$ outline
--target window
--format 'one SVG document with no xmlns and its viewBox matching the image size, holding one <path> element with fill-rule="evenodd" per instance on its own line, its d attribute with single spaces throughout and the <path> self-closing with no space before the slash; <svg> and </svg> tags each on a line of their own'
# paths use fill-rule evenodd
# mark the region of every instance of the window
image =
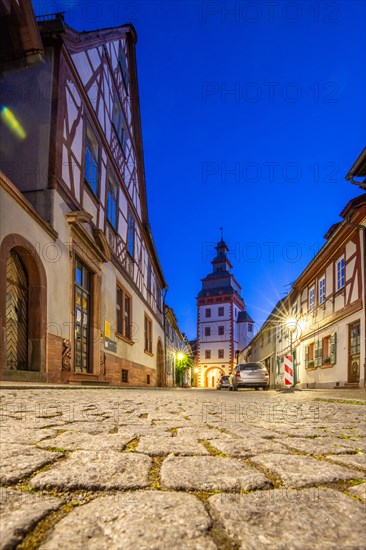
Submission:
<svg viewBox="0 0 366 550">
<path fill-rule="evenodd" d="M 221 324 L 218 328 L 218 335 L 224 335 L 224 326 L 222 325 Z"/>
<path fill-rule="evenodd" d="M 205 350 L 205 359 L 210 359 L 211 357 L 211 350 Z"/>
<path fill-rule="evenodd" d="M 323 338 L 322 345 L 322 364 L 329 363 L 330 363 L 330 336 L 327 336 Z"/>
<path fill-rule="evenodd" d="M 121 377 L 121 381 L 125 383 L 129 382 L 128 381 L 128 370 L 124 369 L 122 369 Z"/>
<path fill-rule="evenodd" d="M 211 308 L 207 308 L 205 311 L 205 316 L 206 318 L 210 318 L 211 316 Z"/>
<path fill-rule="evenodd" d="M 313 286 L 309 288 L 308 302 L 309 306 L 309 311 L 313 311 L 315 306 L 315 289 L 314 284 Z"/>
<path fill-rule="evenodd" d="M 310 344 L 305 346 L 305 368 L 312 368 L 315 366 L 314 357 L 314 343 L 310 343 Z"/>
<path fill-rule="evenodd" d="M 122 287 L 118 286 L 117 287 L 116 307 L 117 313 L 117 333 L 129 339 L 131 338 L 131 298 Z"/>
<path fill-rule="evenodd" d="M 87 122 L 86 127 L 85 159 L 84 174 L 85 180 L 96 196 L 98 195 L 98 188 L 99 172 L 98 168 L 99 154 L 99 144 L 97 140 L 93 131 Z"/>
<path fill-rule="evenodd" d="M 359 323 L 355 325 L 354 324 L 351 328 L 350 335 L 350 354 L 352 355 L 356 355 L 360 353 L 360 325 Z"/>
<path fill-rule="evenodd" d="M 205 336 L 210 336 L 211 334 L 211 327 L 205 327 Z"/>
<path fill-rule="evenodd" d="M 151 263 L 149 258 L 148 262 L 147 271 L 147 289 L 150 294 L 152 291 L 152 268 Z"/>
<path fill-rule="evenodd" d="M 219 349 L 218 352 L 218 358 L 222 358 L 220 359 L 224 358 L 224 349 Z"/>
<path fill-rule="evenodd" d="M 145 314 L 144 327 L 144 339 L 145 343 L 144 347 L 144 351 L 148 353 L 152 353 L 152 323 L 151 319 L 147 316 Z"/>
<path fill-rule="evenodd" d="M 123 150 L 125 152 L 127 134 L 126 125 L 122 109 L 120 105 L 118 97 L 116 95 L 114 102 L 112 120 L 113 125 Z"/>
<path fill-rule="evenodd" d="M 218 310 L 218 316 L 224 316 L 224 307 L 219 307 Z"/>
<path fill-rule="evenodd" d="M 252 332 L 253 330 L 253 325 L 254 324 L 250 323 L 248 325 L 248 332 Z"/>
<path fill-rule="evenodd" d="M 125 53 L 123 49 L 122 44 L 120 44 L 119 57 L 119 61 L 122 74 L 124 83 L 126 88 L 126 90 L 128 90 L 129 80 L 127 64 L 126 57 Z"/>
<path fill-rule="evenodd" d="M 147 374 L 147 384 L 150 384 L 151 379 L 150 378 L 150 374 Z"/>
<path fill-rule="evenodd" d="M 324 275 L 319 281 L 319 304 L 321 304 L 325 302 L 326 296 L 326 279 Z"/>
<path fill-rule="evenodd" d="M 118 194 L 118 190 L 117 185 L 114 179 L 110 176 L 108 180 L 108 184 L 107 207 L 107 218 L 109 222 L 113 227 L 115 229 L 117 229 L 117 214 Z"/>
<path fill-rule="evenodd" d="M 162 312 L 162 290 L 160 286 L 160 285 L 157 284 L 156 287 L 156 300 L 157 306 L 160 312 L 161 310 Z"/>
<path fill-rule="evenodd" d="M 337 273 L 337 291 L 344 287 L 345 283 L 345 274 L 344 265 L 345 267 L 344 257 L 343 257 L 338 260 L 336 265 L 337 265 L 336 269 Z"/>
<path fill-rule="evenodd" d="M 129 210 L 128 215 L 128 222 L 127 243 L 127 250 L 130 256 L 133 258 L 135 257 L 135 220 L 131 212 Z"/>
</svg>

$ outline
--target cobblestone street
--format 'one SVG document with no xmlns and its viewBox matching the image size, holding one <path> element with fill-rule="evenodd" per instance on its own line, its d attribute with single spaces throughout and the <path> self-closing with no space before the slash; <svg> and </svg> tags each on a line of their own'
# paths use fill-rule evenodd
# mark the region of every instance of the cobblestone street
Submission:
<svg viewBox="0 0 366 550">
<path fill-rule="evenodd" d="M 1 548 L 87 549 L 253 549 L 326 549 L 330 548 L 361 549 L 366 547 L 366 459 L 365 404 L 361 391 L 300 391 L 290 394 L 276 392 L 138 389 L 134 390 L 43 387 L 22 389 L 2 387 L 1 446 Z"/>
</svg>

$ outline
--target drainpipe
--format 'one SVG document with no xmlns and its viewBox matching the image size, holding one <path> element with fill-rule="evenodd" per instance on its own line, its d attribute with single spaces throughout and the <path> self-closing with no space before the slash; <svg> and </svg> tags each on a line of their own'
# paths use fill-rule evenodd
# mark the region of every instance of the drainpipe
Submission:
<svg viewBox="0 0 366 550">
<path fill-rule="evenodd" d="M 363 362 L 364 374 L 364 385 L 366 388 L 366 279 L 366 267 L 365 269 L 366 261 L 366 226 L 360 224 L 356 224 L 350 221 L 351 215 L 353 213 L 349 213 L 346 219 L 346 223 L 352 227 L 363 230 L 363 267 L 361 261 L 361 274 L 363 290 L 363 301 L 364 323 L 364 358 Z M 366 189 L 366 187 L 362 187 L 359 182 L 355 182 L 350 178 L 351 182 L 358 184 L 362 188 Z"/>
</svg>

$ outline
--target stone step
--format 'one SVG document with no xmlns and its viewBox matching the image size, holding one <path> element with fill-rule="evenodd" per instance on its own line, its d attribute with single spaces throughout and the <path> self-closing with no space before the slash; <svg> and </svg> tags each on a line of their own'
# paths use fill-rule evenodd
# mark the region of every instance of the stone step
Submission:
<svg viewBox="0 0 366 550">
<path fill-rule="evenodd" d="M 77 380 L 97 380 L 99 379 L 99 375 L 98 374 L 88 373 L 78 372 L 74 372 L 70 374 L 70 379 Z"/>
<path fill-rule="evenodd" d="M 95 379 L 97 380 L 79 379 L 70 379 L 69 381 L 69 385 L 73 385 L 92 386 L 109 386 L 110 382 L 105 380 L 101 380 Z"/>
<path fill-rule="evenodd" d="M 335 389 L 359 389 L 360 387 L 359 383 L 346 383 L 342 386 L 337 386 L 333 388 Z"/>
</svg>

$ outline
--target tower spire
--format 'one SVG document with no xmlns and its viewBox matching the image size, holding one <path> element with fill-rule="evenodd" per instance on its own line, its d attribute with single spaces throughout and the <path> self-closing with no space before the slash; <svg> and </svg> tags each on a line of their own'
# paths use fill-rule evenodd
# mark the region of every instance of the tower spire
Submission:
<svg viewBox="0 0 366 550">
<path fill-rule="evenodd" d="M 223 242 L 223 227 L 218 228 L 220 229 L 221 235 L 221 239 Z"/>
</svg>

